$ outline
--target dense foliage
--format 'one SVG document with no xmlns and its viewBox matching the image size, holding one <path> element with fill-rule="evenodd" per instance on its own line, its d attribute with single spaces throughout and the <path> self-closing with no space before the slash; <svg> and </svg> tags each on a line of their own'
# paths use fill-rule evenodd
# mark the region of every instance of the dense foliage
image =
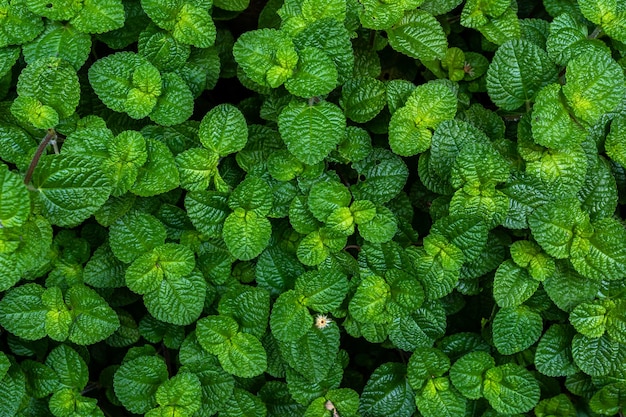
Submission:
<svg viewBox="0 0 626 417">
<path fill-rule="evenodd" d="M 444 417 L 524 415 L 567 417 L 622 414 L 626 403 L 626 231 L 619 204 L 626 203 L 626 0 L 283 0 L 0 0 L 0 415 L 30 417 L 144 416 L 219 417 Z"/>
</svg>

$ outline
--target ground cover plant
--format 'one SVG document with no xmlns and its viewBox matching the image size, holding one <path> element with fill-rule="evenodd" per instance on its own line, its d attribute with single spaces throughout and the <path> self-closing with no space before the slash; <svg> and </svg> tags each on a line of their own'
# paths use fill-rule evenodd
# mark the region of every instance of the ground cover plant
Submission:
<svg viewBox="0 0 626 417">
<path fill-rule="evenodd" d="M 567 417 L 623 414 L 626 397 L 626 232 L 621 207 L 626 201 L 626 0 L 268 0 L 0 0 L 0 416 L 336 417 L 444 417 L 526 415 Z"/>
</svg>

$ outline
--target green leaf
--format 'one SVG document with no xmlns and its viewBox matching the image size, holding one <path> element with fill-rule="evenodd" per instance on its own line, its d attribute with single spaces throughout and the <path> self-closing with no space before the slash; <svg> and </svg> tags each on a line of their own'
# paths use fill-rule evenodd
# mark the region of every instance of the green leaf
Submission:
<svg viewBox="0 0 626 417">
<path fill-rule="evenodd" d="M 248 333 L 260 339 L 265 334 L 270 311 L 270 299 L 268 291 L 256 287 L 242 286 L 232 288 L 225 293 L 219 301 L 218 310 L 219 314 L 231 317 L 237 321 L 241 332 Z"/>
<path fill-rule="evenodd" d="M 603 305 L 595 303 L 580 303 L 570 314 L 570 322 L 575 329 L 581 334 L 590 338 L 596 338 L 601 336 L 605 333 L 606 327 L 606 320 L 607 310 Z"/>
<path fill-rule="evenodd" d="M 605 147 L 607 155 L 613 160 L 624 166 L 626 165 L 626 149 L 624 146 L 624 137 L 626 134 L 626 118 L 622 116 L 616 116 L 611 123 L 609 134 L 606 136 Z"/>
<path fill-rule="evenodd" d="M 379 30 L 381 29 L 385 30 L 390 28 L 402 18 L 404 10 L 403 6 L 403 2 L 383 2 L 376 0 L 364 0 L 361 2 L 362 6 L 359 10 L 359 17 L 361 24 L 364 28 Z"/>
<path fill-rule="evenodd" d="M 418 348 L 413 353 L 407 366 L 407 380 L 410 385 L 416 392 L 420 392 L 429 379 L 442 376 L 450 369 L 450 360 L 441 350 L 434 348 Z"/>
<path fill-rule="evenodd" d="M 128 130 L 121 133 L 107 144 L 109 155 L 107 159 L 103 164 L 103 168 L 110 178 L 113 185 L 112 195 L 120 196 L 126 193 L 136 181 L 139 172 L 139 168 L 146 162 L 147 158 L 146 142 L 143 136 L 137 131 Z"/>
<path fill-rule="evenodd" d="M 248 175 L 233 191 L 229 197 L 228 202 L 229 207 L 233 210 L 242 209 L 248 212 L 253 212 L 260 216 L 267 216 L 272 207 L 272 191 L 268 183 L 259 177 Z"/>
<path fill-rule="evenodd" d="M 507 414 L 524 413 L 533 409 L 538 402 L 540 397 L 540 392 L 539 385 L 532 375 L 529 371 L 516 364 L 510 363 L 492 368 L 486 371 L 483 383 L 483 394 L 493 408 L 500 413 Z"/>
<path fill-rule="evenodd" d="M 536 95 L 545 85 L 555 82 L 557 77 L 556 67 L 550 60 L 546 52 L 530 41 L 522 40 L 512 40 L 505 43 L 498 48 L 487 73 L 487 87 L 490 97 L 494 103 L 506 110 L 515 110 L 525 104 L 534 101 Z"/>
<path fill-rule="evenodd" d="M 42 31 L 44 26 L 40 14 L 31 12 L 24 3 L 16 2 L 3 2 L 3 12 L 0 18 L 0 48 L 13 44 L 18 45 L 32 40 Z"/>
<path fill-rule="evenodd" d="M 265 404 L 258 397 L 243 389 L 235 388 L 232 396 L 224 403 L 220 412 L 223 416 L 228 417 L 248 416 L 253 417 L 265 417 L 267 414 L 267 409 Z"/>
<path fill-rule="evenodd" d="M 548 254 L 557 258 L 564 258 L 568 257 L 575 236 L 575 232 L 580 233 L 578 230 L 588 230 L 590 226 L 588 216 L 578 208 L 578 204 L 567 200 L 557 200 L 557 201 L 541 206 L 532 213 L 528 220 L 533 236 L 541 246 Z"/>
<path fill-rule="evenodd" d="M 498 310 L 493 321 L 493 340 L 496 347 L 500 353 L 507 355 L 523 351 L 535 343 L 541 335 L 543 328 L 543 323 L 540 315 L 525 306 L 518 306 L 516 307 L 505 307 Z"/>
<path fill-rule="evenodd" d="M 333 358 L 335 358 L 339 350 L 339 330 L 336 326 L 330 325 L 322 329 L 311 326 L 305 334 L 298 339 L 290 342 L 280 342 L 279 347 L 282 356 L 289 365 L 311 383 L 322 383 L 331 371 L 334 364 Z M 328 360 L 321 360 L 318 358 L 328 358 Z"/>
<path fill-rule="evenodd" d="M 603 376 L 609 374 L 614 368 L 615 360 L 618 356 L 619 347 L 619 343 L 609 338 L 606 334 L 600 337 L 594 338 L 589 338 L 580 334 L 576 334 L 573 339 L 572 344 L 572 354 L 575 364 L 585 373 L 592 376 Z"/>
<path fill-rule="evenodd" d="M 296 291 L 288 290 L 280 295 L 273 305 L 270 320 L 270 326 L 273 336 L 278 340 L 282 342 L 291 342 L 296 340 L 305 335 L 308 330 L 313 326 L 313 319 L 310 314 L 307 307 L 300 302 L 300 297 Z"/>
<path fill-rule="evenodd" d="M 571 147 L 584 141 L 586 134 L 584 129 L 573 121 L 563 100 L 561 93 L 561 86 L 558 84 L 550 84 L 541 89 L 536 97 L 536 102 L 533 108 L 532 119 L 531 118 L 533 138 L 537 144 L 550 148 L 561 149 Z"/>
<path fill-rule="evenodd" d="M 125 12 L 121 0 L 86 0 L 82 3 L 82 7 L 78 12 L 70 21 L 79 31 L 86 33 L 102 33 L 121 28 L 124 24 L 125 16 Z"/>
<path fill-rule="evenodd" d="M 349 303 L 348 307 L 350 313 L 355 320 L 366 323 L 386 323 L 389 319 L 388 314 L 384 314 L 386 305 L 389 301 L 391 297 L 391 289 L 384 279 L 378 276 L 370 276 L 363 279 L 360 283 L 355 294 Z"/>
<path fill-rule="evenodd" d="M 30 197 L 26 188 L 22 183 L 19 176 L 14 173 L 9 171 L 6 165 L 0 163 L 0 227 L 18 227 L 25 223 L 30 213 Z"/>
<path fill-rule="evenodd" d="M 119 52 L 100 59 L 89 68 L 89 82 L 100 99 L 108 108 L 118 112 L 128 112 L 133 118 L 142 118 L 150 114 L 156 103 L 156 98 L 162 94 L 162 79 L 158 69 L 151 64 L 145 57 L 131 52 Z"/>
<path fill-rule="evenodd" d="M 373 372 L 363 390 L 359 410 L 364 417 L 384 416 L 389 417 L 411 417 L 415 411 L 415 405 L 414 394 L 405 376 L 407 371 L 406 366 L 400 363 L 393 363 L 389 362 L 381 365 Z"/>
<path fill-rule="evenodd" d="M 246 122 L 244 117 L 240 110 L 229 104 L 220 104 L 212 109 L 203 117 L 198 134 L 202 143 L 205 147 L 221 156 L 225 156 L 239 151 L 245 147 L 248 137 L 248 131 Z"/>
<path fill-rule="evenodd" d="M 147 197 L 164 193 L 173 189 L 179 185 L 179 176 L 174 157 L 171 152 L 164 143 L 151 139 L 146 139 L 147 161 L 139 170 L 135 184 L 130 191 L 138 196 Z"/>
<path fill-rule="evenodd" d="M 301 161 L 306 164 L 312 165 L 321 161 L 338 145 L 345 135 L 346 121 L 344 114 L 336 105 L 326 101 L 322 101 L 317 104 L 313 105 L 293 100 L 280 114 L 278 120 L 279 131 L 289 151 Z"/>
<path fill-rule="evenodd" d="M 466 354 L 457 360 L 450 369 L 450 380 L 459 391 L 466 397 L 470 399 L 478 399 L 482 397 L 482 386 L 485 372 L 495 366 L 495 361 L 492 356 L 485 352 L 481 351 L 474 351 Z"/>
<path fill-rule="evenodd" d="M 110 243 L 111 249 L 117 258 L 126 263 L 130 263 L 142 255 L 165 243 L 166 235 L 166 230 L 163 224 L 156 218 L 149 214 L 136 211 L 132 211 L 119 219 L 110 227 Z"/>
<path fill-rule="evenodd" d="M 590 408 L 594 412 L 606 415 L 612 415 L 618 413 L 620 409 L 623 409 L 625 401 L 623 400 L 626 393 L 626 386 L 622 381 L 604 386 L 593 395 L 589 402 Z M 567 400 L 569 407 L 567 408 L 571 415 L 575 415 L 575 409 Z"/>
<path fill-rule="evenodd" d="M 233 47 L 233 56 L 248 77 L 253 81 L 261 85 L 276 88 L 293 76 L 299 58 L 291 39 L 286 33 L 273 29 L 261 29 L 247 32 L 238 38 Z"/>
<path fill-rule="evenodd" d="M 339 307 L 342 303 L 348 291 L 348 281 L 345 275 L 339 271 L 331 270 L 323 270 L 321 271 L 309 271 L 299 276 L 295 283 L 295 290 L 298 295 L 304 297 L 300 302 L 304 305 L 312 309 L 321 313 L 327 313 Z"/>
<path fill-rule="evenodd" d="M 206 281 L 200 272 L 196 269 L 186 276 L 168 276 L 160 282 L 159 287 L 155 290 L 144 295 L 144 302 L 149 312 L 157 319 L 165 322 L 180 325 L 187 325 L 192 323 L 197 320 L 203 310 L 206 293 Z"/>
<path fill-rule="evenodd" d="M 210 237 L 216 237 L 221 236 L 224 222 L 230 213 L 230 209 L 227 203 L 228 198 L 227 194 L 214 191 L 191 191 L 185 197 L 185 206 L 188 215 L 195 228 L 200 232 Z"/>
<path fill-rule="evenodd" d="M 421 393 L 416 396 L 416 404 L 421 414 L 427 417 L 443 416 L 454 417 L 460 417 L 465 415 L 466 411 L 466 399 L 453 389 L 449 389 L 449 382 L 447 377 L 443 377 L 428 381 Z"/>
<path fill-rule="evenodd" d="M 618 280 L 623 278 L 626 274 L 626 251 L 624 245 L 626 241 L 626 232 L 617 220 L 610 218 L 605 218 L 593 224 L 595 230 L 592 236 L 585 240 L 580 246 L 572 247 L 571 254 L 571 260 L 575 269 L 584 276 L 596 280 L 600 280 L 604 279 L 613 280 Z"/>
<path fill-rule="evenodd" d="M 350 204 L 352 197 L 347 187 L 337 181 L 319 181 L 312 185 L 307 202 L 308 202 L 308 207 L 312 214 L 320 221 L 325 222 L 328 218 L 337 208 L 346 207 Z"/>
<path fill-rule="evenodd" d="M 62 344 L 51 350 L 45 362 L 45 364 L 53 369 L 56 373 L 61 386 L 81 391 L 87 384 L 89 379 L 88 367 L 84 359 L 72 348 L 66 345 Z"/>
<path fill-rule="evenodd" d="M 364 123 L 369 121 L 375 117 L 384 107 L 386 103 L 386 89 L 385 85 L 382 81 L 368 77 L 350 78 L 343 86 L 340 104 L 344 110 L 347 118 L 358 123 Z"/>
<path fill-rule="evenodd" d="M 543 282 L 543 286 L 552 301 L 561 309 L 567 312 L 571 312 L 576 306 L 582 302 L 593 300 L 596 296 L 600 287 L 600 283 L 586 278 L 576 272 L 569 262 L 560 261 L 556 263 L 556 271 L 553 275 L 546 278 Z"/>
<path fill-rule="evenodd" d="M 43 303 L 41 297 L 44 292 L 44 288 L 37 284 L 27 284 L 22 286 L 14 288 L 5 294 L 0 302 L 0 325 L 8 331 L 26 340 L 38 340 L 46 336 L 45 321 L 47 309 Z"/>
<path fill-rule="evenodd" d="M 376 214 L 371 220 L 364 222 L 360 222 L 358 227 L 359 233 L 365 240 L 374 243 L 383 243 L 391 240 L 395 236 L 398 229 L 397 219 L 391 210 L 383 206 L 378 206 L 376 209 Z"/>
<path fill-rule="evenodd" d="M 108 197 L 110 188 L 109 182 L 100 169 L 99 165 L 94 159 L 83 157 L 55 155 L 41 158 L 33 175 L 33 185 L 38 190 L 36 203 L 41 209 L 44 215 L 51 223 L 61 226 L 70 226 L 77 225 L 90 216 L 105 202 Z"/>
<path fill-rule="evenodd" d="M 359 181 L 351 187 L 351 191 L 355 200 L 369 200 L 376 204 L 384 204 L 391 200 L 400 193 L 408 178 L 408 169 L 405 163 L 401 158 L 390 151 L 382 148 L 374 148 L 365 158 L 352 164 L 353 168 L 359 173 Z"/>
<path fill-rule="evenodd" d="M 247 211 L 242 208 L 236 208 L 226 219 L 224 223 L 223 236 L 225 242 L 230 252 L 237 258 L 243 260 L 249 260 L 258 256 L 265 248 L 268 245 L 272 230 L 271 224 L 267 218 L 260 216 L 254 211 Z"/>
<path fill-rule="evenodd" d="M 179 124 L 187 120 L 193 114 L 194 108 L 194 98 L 189 88 L 185 82 L 178 74 L 172 73 L 165 73 L 163 76 L 163 83 L 162 94 L 158 97 L 154 109 L 149 116 L 151 120 L 158 124 L 165 126 L 171 126 Z"/>
<path fill-rule="evenodd" d="M 27 398 L 26 386 L 26 382 L 24 374 L 17 363 L 11 358 L 10 361 L 10 367 L 7 372 L 0 381 L 0 410 L 4 415 L 11 416 L 16 416 L 23 398 Z"/>
<path fill-rule="evenodd" d="M 160 415 L 174 415 L 180 413 L 183 415 L 192 415 L 201 408 L 200 400 L 201 390 L 200 380 L 195 374 L 186 372 L 180 372 L 159 386 L 156 392 L 156 401 L 159 405 Z M 145 415 L 151 415 L 151 412 Z"/>
<path fill-rule="evenodd" d="M 256 281 L 258 286 L 269 291 L 271 296 L 278 296 L 283 293 L 292 288 L 297 278 L 305 272 L 304 266 L 298 260 L 294 255 L 276 246 L 272 246 L 262 252 L 257 260 L 256 267 Z"/>
<path fill-rule="evenodd" d="M 110 307 L 104 299 L 93 290 L 85 286 L 78 285 L 69 289 L 65 295 L 65 299 L 73 317 L 72 323 L 69 329 L 69 340 L 79 345 L 86 345 L 93 344 L 107 338 L 119 328 L 120 324 L 118 317 L 114 310 Z"/>
<path fill-rule="evenodd" d="M 539 341 L 535 355 L 535 364 L 537 368 L 542 374 L 555 377 L 558 376 L 567 376 L 576 373 L 578 370 L 573 360 L 571 343 L 574 333 L 569 326 L 560 324 L 552 324 L 544 334 Z"/>
<path fill-rule="evenodd" d="M 126 284 L 130 290 L 142 295 L 157 290 L 160 286 L 164 278 L 168 277 L 185 276 L 190 274 L 194 268 L 195 264 L 194 254 L 188 247 L 172 243 L 168 243 L 155 247 L 149 252 L 143 254 L 136 258 L 127 270 L 125 276 Z"/>
<path fill-rule="evenodd" d="M 161 358 L 154 356 L 139 356 L 137 358 L 124 362 L 115 373 L 113 383 L 116 396 L 125 408 L 134 413 L 139 414 L 147 412 L 157 405 L 156 398 L 156 393 L 160 385 L 168 379 L 168 373 L 166 364 Z"/>
<path fill-rule="evenodd" d="M 43 106 L 47 106 L 55 111 L 58 115 L 60 119 L 66 118 L 72 115 L 77 107 L 80 95 L 80 89 L 78 79 L 75 70 L 68 62 L 56 57 L 50 57 L 48 58 L 42 58 L 31 62 L 20 74 L 17 86 L 18 95 L 22 97 L 30 97 L 39 101 Z"/>
<path fill-rule="evenodd" d="M 138 50 L 139 54 L 144 56 L 161 71 L 170 71 L 175 70 L 183 66 L 189 58 L 191 53 L 191 47 L 178 41 L 170 33 L 159 28 L 155 25 L 151 24 L 140 33 L 138 43 Z"/>
<path fill-rule="evenodd" d="M 313 47 L 305 47 L 298 51 L 299 60 L 296 68 L 291 78 L 285 80 L 285 88 L 292 94 L 299 97 L 307 98 L 324 95 L 330 93 L 337 85 L 338 72 L 333 60 L 323 50 Z"/>
<path fill-rule="evenodd" d="M 499 266 L 494 277 L 493 290 L 493 295 L 496 302 L 500 307 L 512 307 L 519 306 L 533 295 L 539 286 L 539 282 L 531 277 L 527 270 L 517 265 L 511 260 L 507 260 Z"/>
<path fill-rule="evenodd" d="M 566 83 L 563 87 L 563 92 L 576 117 L 589 124 L 595 124 L 604 113 L 614 111 L 626 92 L 626 86 L 624 82 L 624 74 L 620 67 L 609 54 L 585 52 L 575 56 L 568 62 L 566 76 Z"/>
<path fill-rule="evenodd" d="M 510 248 L 512 260 L 519 266 L 527 269 L 529 273 L 535 280 L 542 281 L 546 278 L 554 274 L 556 266 L 555 260 L 541 251 L 538 245 L 533 242 L 521 240 L 513 243 Z"/>
<path fill-rule="evenodd" d="M 266 370 L 267 364 L 266 352 L 260 342 L 255 336 L 245 333 L 238 333 L 228 340 L 226 349 L 218 351 L 218 357 L 224 370 L 236 376 L 247 378 L 253 377 L 261 374 Z"/>
<path fill-rule="evenodd" d="M 227 344 L 238 332 L 239 326 L 233 318 L 223 315 L 217 316 L 207 316 L 197 321 L 196 328 L 196 337 L 201 346 L 208 352 L 216 355 L 221 352 L 225 352 L 227 348 Z"/>
<path fill-rule="evenodd" d="M 406 13 L 400 21 L 394 24 L 392 28 L 387 31 L 389 43 L 395 50 L 416 59 L 423 61 L 432 61 L 437 59 L 441 59 L 445 56 L 447 48 L 447 38 L 441 25 L 430 13 L 420 10 L 413 10 Z"/>
<path fill-rule="evenodd" d="M 88 58 L 92 43 L 89 35 L 82 32 L 69 23 L 63 24 L 56 22 L 48 21 L 44 30 L 38 37 L 31 42 L 24 44 L 23 48 L 24 58 L 28 64 L 42 58 L 55 57 L 59 57 L 68 62 L 77 70 L 81 68 Z"/>
</svg>

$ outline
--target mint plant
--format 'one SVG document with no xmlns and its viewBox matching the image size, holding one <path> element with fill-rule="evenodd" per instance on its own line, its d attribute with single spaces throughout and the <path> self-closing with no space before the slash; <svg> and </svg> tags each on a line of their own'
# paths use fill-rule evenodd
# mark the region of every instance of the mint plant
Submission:
<svg viewBox="0 0 626 417">
<path fill-rule="evenodd" d="M 613 0 L 269 0 L 264 2 L 244 0 L 0 0 L 0 415 L 10 417 L 163 416 L 192 417 L 442 417 L 533 415 L 538 417 L 623 416 L 626 403 L 626 235 L 622 206 L 626 201 L 626 2 Z"/>
</svg>

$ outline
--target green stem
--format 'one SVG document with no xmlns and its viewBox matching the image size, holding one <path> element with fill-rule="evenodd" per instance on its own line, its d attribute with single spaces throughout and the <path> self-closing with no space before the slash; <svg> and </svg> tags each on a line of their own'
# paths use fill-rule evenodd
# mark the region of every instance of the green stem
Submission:
<svg viewBox="0 0 626 417">
<path fill-rule="evenodd" d="M 595 39 L 599 37 L 603 31 L 601 27 L 599 26 L 598 25 L 588 37 L 588 39 Z"/>
<path fill-rule="evenodd" d="M 50 128 L 52 129 L 48 129 L 47 133 L 39 145 L 32 159 L 24 178 L 24 184 L 28 185 L 32 177 L 33 172 L 37 165 L 40 158 L 48 144 L 52 141 L 56 146 L 56 141 L 57 135 L 54 129 Z M 55 148 L 55 153 L 58 153 L 58 148 Z"/>
</svg>

